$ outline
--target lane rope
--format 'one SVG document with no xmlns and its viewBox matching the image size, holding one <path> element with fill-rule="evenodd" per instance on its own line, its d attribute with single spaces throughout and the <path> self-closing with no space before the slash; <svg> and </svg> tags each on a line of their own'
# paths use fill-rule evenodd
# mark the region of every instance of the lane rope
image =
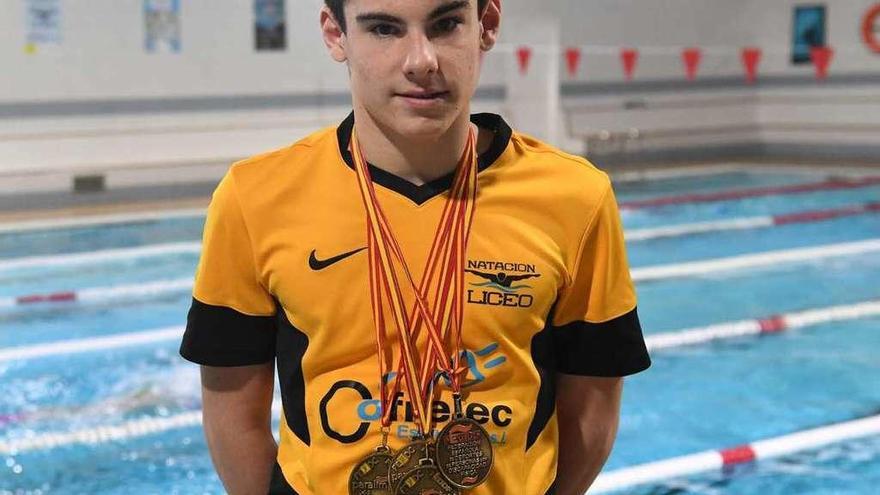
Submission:
<svg viewBox="0 0 880 495">
<path fill-rule="evenodd" d="M 700 261 L 651 266 L 631 269 L 631 275 L 634 281 L 640 282 L 692 276 L 708 275 L 720 272 L 751 269 L 786 263 L 795 263 L 833 257 L 863 254 L 880 250 L 880 239 L 869 240 L 793 249 L 787 249 Z M 10 297 L 0 297 L 0 308 L 11 308 L 49 303 L 70 302 L 102 303 L 121 299 L 136 298 L 159 297 L 192 290 L 193 282 L 191 278 L 166 280 L 132 285 L 120 285 Z"/>
<path fill-rule="evenodd" d="M 137 332 L 127 332 L 108 336 L 66 340 L 0 349 L 0 362 L 91 352 L 99 350 L 117 349 L 181 339 L 185 327 L 177 326 Z"/>
<path fill-rule="evenodd" d="M 0 224 L 0 234 L 20 233 L 58 229 L 113 225 L 172 219 L 205 217 L 206 208 L 190 208 L 184 209 L 152 212 L 93 215 L 79 217 L 30 220 L 4 223 Z"/>
<path fill-rule="evenodd" d="M 758 319 L 719 323 L 703 327 L 691 328 L 645 336 L 645 340 L 649 350 L 659 350 L 706 343 L 710 341 L 781 332 L 787 330 L 832 322 L 870 318 L 880 315 L 880 301 L 873 300 L 860 303 L 819 308 Z M 161 342 L 178 341 L 183 336 L 184 326 L 176 326 L 145 331 L 120 333 L 108 336 L 66 340 L 0 349 L 0 362 L 91 352 L 99 350 L 117 349 Z"/>
<path fill-rule="evenodd" d="M 185 279 L 167 280 L 130 285 L 120 285 L 88 288 L 75 291 L 64 291 L 42 294 L 35 294 L 13 297 L 0 297 L 0 308 L 6 309 L 56 303 L 103 303 L 126 299 L 155 298 L 184 293 L 191 291 L 193 286 L 193 281 L 190 277 Z"/>
<path fill-rule="evenodd" d="M 832 178 L 819 182 L 778 186 L 728 190 L 704 193 L 697 193 L 620 202 L 619 209 L 626 210 L 696 203 L 728 201 L 760 197 L 827 191 L 852 189 L 870 187 L 880 184 L 880 176 L 870 176 L 857 178 Z"/>
<path fill-rule="evenodd" d="M 735 164 L 719 164 L 715 165 L 672 167 L 661 169 L 654 169 L 636 170 L 617 172 L 610 172 L 613 183 L 640 182 L 653 180 L 672 179 L 694 177 L 706 177 L 728 173 L 737 172 L 748 172 L 748 167 Z"/>
<path fill-rule="evenodd" d="M 104 425 L 79 429 L 70 431 L 53 431 L 30 434 L 24 437 L 0 439 L 0 455 L 16 455 L 31 451 L 48 450 L 56 448 L 77 445 L 95 446 L 112 442 L 124 441 L 173 430 L 198 426 L 202 425 L 202 410 L 196 410 L 165 416 L 149 416 L 127 421 L 113 425 Z M 281 401 L 276 399 L 272 405 L 272 419 L 279 419 L 282 408 Z"/>
<path fill-rule="evenodd" d="M 66 218 L 53 218 L 6 222 L 0 223 L 0 234 L 108 225 L 112 225 L 181 218 L 190 218 L 205 217 L 206 208 L 185 208 L 183 209 L 171 209 L 157 212 L 117 213 L 78 216 Z M 616 183 L 651 180 L 709 176 L 733 172 L 744 172 L 752 174 L 762 174 L 765 170 L 755 170 L 747 165 L 733 163 L 715 165 L 676 167 L 657 169 L 627 171 L 610 174 Z M 784 173 L 794 171 L 799 173 L 820 174 L 824 176 L 844 173 L 855 176 L 868 174 L 871 170 L 858 168 L 853 170 L 839 168 L 817 170 L 813 168 L 783 167 L 777 170 L 765 165 L 766 170 L 773 173 Z"/>
<path fill-rule="evenodd" d="M 783 314 L 763 318 L 728 322 L 649 335 L 644 338 L 649 351 L 668 349 L 692 345 L 697 345 L 719 340 L 778 333 L 791 329 L 797 329 L 832 322 L 862 319 L 880 316 L 880 301 L 873 300 L 855 304 L 833 306 Z"/>
<path fill-rule="evenodd" d="M 786 249 L 700 261 L 651 266 L 631 269 L 631 275 L 634 281 L 640 282 L 685 277 L 715 274 L 715 273 L 759 268 L 785 263 L 793 263 L 811 261 L 831 257 L 848 256 L 880 251 L 880 239 L 869 239 L 867 240 L 793 249 Z"/>
<path fill-rule="evenodd" d="M 72 253 L 59 255 L 35 256 L 7 259 L 0 259 L 0 271 L 33 268 L 44 268 L 66 266 L 72 266 L 91 263 L 101 263 L 113 261 L 120 261 L 178 254 L 199 254 L 201 250 L 201 244 L 196 242 L 178 242 L 149 245 L 136 247 L 99 250 L 79 253 Z"/>
<path fill-rule="evenodd" d="M 661 482 L 669 479 L 690 476 L 735 465 L 789 455 L 799 452 L 811 450 L 832 444 L 876 435 L 880 435 L 880 414 L 864 418 L 816 428 L 725 449 L 707 451 L 619 469 L 600 474 L 590 489 L 589 494 L 621 490 L 644 484 Z"/>
<path fill-rule="evenodd" d="M 880 202 L 873 202 L 860 205 L 850 206 L 833 209 L 808 211 L 786 214 L 749 217 L 666 226 L 626 230 L 625 235 L 627 242 L 638 242 L 661 238 L 675 237 L 734 230 L 745 230 L 787 225 L 791 224 L 824 221 L 849 216 L 871 213 L 880 213 Z"/>
<path fill-rule="evenodd" d="M 0 234 L 19 233 L 48 230 L 124 224 L 171 219 L 205 217 L 206 208 L 185 208 L 153 212 L 121 213 L 87 215 L 65 218 L 52 218 L 6 222 L 0 223 Z M 628 171 L 610 174 L 616 183 L 679 178 L 709 176 L 733 172 L 761 173 L 761 170 L 751 170 L 750 167 L 739 164 L 722 164 L 696 167 L 676 167 L 658 170 Z M 787 172 L 794 170 L 800 173 L 819 173 L 825 176 L 843 173 L 857 177 L 869 172 L 863 169 L 849 172 L 838 168 L 826 170 L 800 169 L 788 166 L 778 170 L 770 170 L 770 172 Z"/>
<path fill-rule="evenodd" d="M 864 204 L 824 210 L 816 210 L 777 215 L 759 216 L 637 229 L 628 229 L 625 233 L 627 242 L 637 242 L 660 238 L 675 237 L 723 231 L 752 229 L 829 220 L 841 217 L 880 212 L 880 202 L 872 202 Z M 23 257 L 19 258 L 0 259 L 0 271 L 18 269 L 56 267 L 113 261 L 119 261 L 177 254 L 200 254 L 201 244 L 197 242 L 176 242 L 133 247 L 96 250 L 86 252 Z"/>
</svg>

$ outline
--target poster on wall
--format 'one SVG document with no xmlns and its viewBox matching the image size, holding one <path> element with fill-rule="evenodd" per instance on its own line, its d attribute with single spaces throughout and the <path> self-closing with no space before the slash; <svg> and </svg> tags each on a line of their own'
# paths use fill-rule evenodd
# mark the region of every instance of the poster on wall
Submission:
<svg viewBox="0 0 880 495">
<path fill-rule="evenodd" d="M 26 53 L 34 53 L 42 46 L 61 44 L 61 11 L 60 0 L 26 0 L 25 5 L 26 42 L 25 49 Z"/>
<path fill-rule="evenodd" d="M 179 53 L 181 48 L 180 33 L 180 0 L 144 0 L 145 44 L 146 51 L 150 53 L 162 52 L 169 53 Z"/>
<path fill-rule="evenodd" d="M 804 64 L 811 63 L 810 52 L 812 47 L 826 46 L 826 7 L 822 5 L 811 5 L 807 6 L 796 6 L 794 10 L 792 57 L 792 64 Z"/>
<path fill-rule="evenodd" d="M 287 45 L 286 34 L 286 17 L 285 0 L 254 0 L 255 26 L 255 46 L 257 51 L 276 51 L 285 50 Z"/>
</svg>

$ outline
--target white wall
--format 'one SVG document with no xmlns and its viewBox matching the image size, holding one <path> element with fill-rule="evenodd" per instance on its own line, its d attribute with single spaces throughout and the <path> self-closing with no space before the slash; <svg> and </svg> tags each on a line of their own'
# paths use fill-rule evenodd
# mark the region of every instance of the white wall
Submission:
<svg viewBox="0 0 880 495">
<path fill-rule="evenodd" d="M 111 186 L 189 180 L 199 176 L 213 177 L 233 160 L 293 142 L 317 128 L 340 121 L 350 109 L 344 98 L 348 88 L 345 67 L 329 59 L 319 33 L 318 12 L 323 0 L 287 0 L 288 50 L 280 52 L 256 52 L 253 48 L 253 17 L 251 0 L 181 0 L 181 53 L 145 53 L 142 0 L 62 0 L 62 44 L 38 48 L 35 54 L 25 53 L 24 0 L 0 0 L 0 67 L 4 68 L 0 83 L 0 193 L 69 188 L 70 174 L 106 173 Z M 498 111 L 497 102 L 477 102 L 474 109 Z M 495 60 L 488 60 L 485 80 L 492 85 Z M 119 110 L 113 103 L 134 104 L 136 111 Z M 311 104 L 283 103 L 299 95 Z M 258 104 L 242 103 L 245 97 L 258 97 Z M 283 102 L 276 108 L 262 108 L 275 100 Z M 189 110 L 176 107 L 183 100 Z M 322 103 L 322 95 L 331 99 Z"/>
<path fill-rule="evenodd" d="M 143 0 L 62 0 L 63 43 L 59 46 L 42 49 L 35 55 L 25 54 L 24 0 L 3 0 L 0 15 L 0 65 L 11 69 L 0 80 L 0 102 L 210 95 L 244 95 L 290 93 L 326 93 L 347 91 L 345 67 L 335 63 L 328 57 L 319 33 L 318 12 L 324 0 L 287 0 L 288 50 L 279 52 L 256 52 L 253 47 L 253 16 L 251 0 L 181 0 L 181 28 L 182 50 L 179 54 L 145 53 L 144 46 Z"/>
<path fill-rule="evenodd" d="M 562 46 L 579 46 L 585 51 L 580 72 L 572 78 L 561 69 L 564 102 L 562 120 L 570 135 L 559 144 L 574 151 L 584 151 L 585 141 L 593 145 L 591 155 L 603 150 L 641 152 L 671 148 L 728 148 L 726 155 L 774 149 L 800 155 L 812 155 L 820 143 L 837 152 L 880 161 L 880 54 L 871 53 L 862 42 L 860 28 L 864 13 L 875 0 L 829 0 L 827 5 L 827 41 L 835 50 L 830 79 L 822 85 L 813 81 L 814 69 L 810 64 L 794 65 L 790 62 L 793 6 L 818 3 L 789 0 L 668 0 L 647 2 L 643 0 L 596 0 L 577 2 L 531 2 L 527 0 L 507 0 L 508 9 L 532 16 L 550 15 L 561 20 Z M 763 51 L 759 84 L 751 87 L 742 83 L 741 46 L 759 46 Z M 696 84 L 684 82 L 680 50 L 691 45 L 701 47 L 704 55 Z M 619 59 L 619 46 L 638 46 L 640 55 L 635 84 L 624 82 Z"/>
<path fill-rule="evenodd" d="M 251 0 L 181 0 L 182 53 L 176 54 L 145 54 L 142 0 L 63 0 L 62 45 L 25 54 L 24 0 L 0 0 L 0 172 L 0 193 L 53 187 L 66 188 L 70 174 L 114 170 L 107 178 L 113 184 L 192 179 L 202 174 L 213 177 L 231 160 L 291 142 L 319 125 L 330 124 L 345 115 L 347 83 L 344 67 L 330 61 L 319 37 L 317 17 L 322 0 L 288 0 L 288 50 L 278 53 L 253 51 Z M 793 0 L 503 0 L 504 13 L 511 25 L 528 26 L 531 19 L 550 20 L 559 24 L 560 46 L 580 46 L 586 50 L 579 75 L 570 79 L 563 63 L 555 63 L 563 90 L 558 145 L 582 152 L 585 140 L 606 133 L 639 135 L 611 146 L 645 151 L 713 145 L 798 144 L 820 141 L 868 146 L 875 142 L 880 123 L 880 95 L 877 84 L 812 84 L 812 68 L 788 63 Z M 828 0 L 829 43 L 837 49 L 831 75 L 880 74 L 880 55 L 870 54 L 859 39 L 858 25 L 871 0 Z M 489 88 L 517 84 L 513 49 L 526 38 L 524 28 L 502 30 L 502 47 L 487 58 L 482 84 Z M 736 83 L 742 74 L 738 47 L 752 44 L 765 49 L 760 73 L 769 84 L 750 87 Z M 699 45 L 706 52 L 697 84 L 684 84 L 679 49 Z M 620 46 L 638 46 L 642 51 L 634 84 L 623 84 L 618 52 Z M 516 101 L 477 100 L 476 109 L 515 114 Z M 674 130 L 719 128 L 718 134 L 676 135 Z M 559 47 L 539 47 L 535 57 L 558 55 Z M 114 109 L 113 102 L 144 104 L 135 111 Z M 314 101 L 309 104 L 290 104 L 291 95 Z M 286 102 L 275 109 L 260 107 L 275 100 Z M 243 96 L 257 97 L 258 104 L 243 103 Z M 189 101 L 186 111 L 174 106 L 179 101 Z M 34 170 L 41 174 L 35 181 L 27 178 Z"/>
<path fill-rule="evenodd" d="M 817 141 L 830 148 L 836 145 L 875 146 L 880 142 L 880 84 L 864 86 L 848 86 L 785 88 L 766 89 L 761 91 L 762 100 L 758 113 L 758 121 L 762 128 L 761 136 L 763 141 L 776 144 L 800 145 Z M 880 74 L 880 54 L 869 51 L 862 42 L 860 26 L 865 12 L 871 5 L 876 4 L 876 0 L 840 0 L 828 2 L 828 41 L 837 50 L 831 68 L 833 74 L 860 73 Z M 757 43 L 770 46 L 781 46 L 789 41 L 790 29 L 773 29 L 791 16 L 790 10 L 800 3 L 793 0 L 776 0 L 772 9 L 757 17 Z M 767 61 L 770 70 L 811 73 L 812 68 L 791 69 L 786 52 L 771 55 Z M 880 163 L 880 151 L 876 159 Z"/>
<path fill-rule="evenodd" d="M 288 3 L 288 25 L 289 49 L 285 52 L 254 52 L 252 2 L 239 0 L 181 0 L 181 28 L 182 50 L 179 54 L 151 54 L 144 51 L 143 0 L 62 0 L 63 43 L 55 49 L 40 50 L 33 56 L 24 52 L 24 0 L 2 0 L 4 7 L 0 17 L 0 61 L 4 67 L 16 67 L 15 71 L 0 79 L 0 94 L 4 101 L 56 100 L 230 94 L 278 93 L 292 91 L 316 91 L 322 88 L 344 89 L 343 70 L 318 54 L 324 51 L 318 35 L 317 10 L 321 0 L 298 0 Z"/>
</svg>

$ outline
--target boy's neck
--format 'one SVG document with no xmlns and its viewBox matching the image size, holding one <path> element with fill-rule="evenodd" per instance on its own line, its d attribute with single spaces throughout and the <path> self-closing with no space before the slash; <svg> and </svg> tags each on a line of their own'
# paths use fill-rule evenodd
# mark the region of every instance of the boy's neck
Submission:
<svg viewBox="0 0 880 495">
<path fill-rule="evenodd" d="M 478 137 L 477 147 L 478 153 L 484 152 L 490 145 L 493 137 L 491 132 L 485 129 L 480 129 L 470 122 L 469 112 L 462 112 L 461 116 L 441 135 L 416 140 L 403 136 L 383 127 L 372 119 L 367 111 L 356 107 L 354 111 L 357 134 L 366 160 L 371 164 L 416 185 L 421 185 L 454 172 L 464 151 L 467 140 L 469 128 L 473 128 Z"/>
</svg>

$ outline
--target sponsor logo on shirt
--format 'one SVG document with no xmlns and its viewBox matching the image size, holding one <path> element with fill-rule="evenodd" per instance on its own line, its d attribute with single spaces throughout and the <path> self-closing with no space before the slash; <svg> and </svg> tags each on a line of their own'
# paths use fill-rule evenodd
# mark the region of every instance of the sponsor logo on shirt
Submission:
<svg viewBox="0 0 880 495">
<path fill-rule="evenodd" d="M 361 382 L 350 380 L 342 380 L 335 383 L 322 398 L 320 405 L 321 423 L 323 430 L 329 437 L 346 444 L 354 443 L 366 436 L 371 423 L 381 420 L 381 401 L 373 396 L 369 388 Z M 513 409 L 509 405 L 502 403 L 490 405 L 470 400 L 465 406 L 463 411 L 466 416 L 483 425 L 488 429 L 493 443 L 503 446 L 507 441 L 506 427 L 510 425 L 514 415 Z M 463 386 L 466 390 L 484 381 L 486 377 L 507 362 L 507 357 L 499 354 L 499 344 L 495 342 L 480 349 L 463 351 L 462 360 L 467 364 L 469 371 Z M 362 421 L 355 431 L 339 431 L 332 427 L 329 410 L 336 394 L 345 389 L 357 392 L 362 399 L 352 412 Z M 392 404 L 391 419 L 395 424 L 392 431 L 400 438 L 408 439 L 418 436 L 418 431 L 414 424 L 413 407 L 410 401 L 404 399 L 404 392 L 398 392 Z M 433 400 L 430 409 L 437 433 L 442 425 L 450 420 L 454 412 L 452 403 L 441 400 Z M 385 379 L 390 382 L 396 375 L 391 372 Z"/>
</svg>

